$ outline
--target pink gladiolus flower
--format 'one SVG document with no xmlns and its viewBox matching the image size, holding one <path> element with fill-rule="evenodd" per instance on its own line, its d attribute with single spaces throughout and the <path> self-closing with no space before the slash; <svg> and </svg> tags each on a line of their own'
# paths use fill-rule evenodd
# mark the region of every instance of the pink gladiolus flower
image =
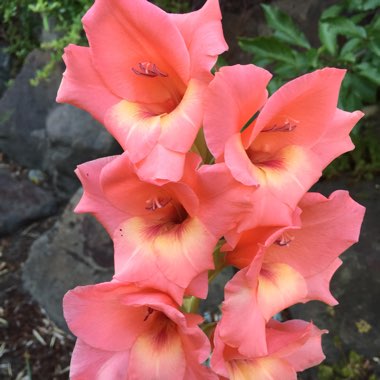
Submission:
<svg viewBox="0 0 380 380">
<path fill-rule="evenodd" d="M 199 315 L 181 313 L 176 303 L 166 294 L 150 289 L 143 289 L 130 284 L 113 282 L 74 288 L 64 296 L 64 314 L 69 327 L 78 338 L 71 360 L 70 379 L 75 380 L 91 379 L 106 380 L 144 379 L 149 380 L 189 380 L 200 379 L 215 380 L 218 378 L 208 369 L 200 364 L 208 358 L 210 351 L 210 345 L 206 336 L 197 325 L 203 320 Z"/>
<path fill-rule="evenodd" d="M 254 379 L 267 380 L 297 380 L 296 372 L 302 371 L 313 366 L 317 365 L 325 358 L 321 348 L 321 335 L 327 331 L 316 328 L 313 324 L 298 320 L 293 320 L 281 323 L 271 319 L 265 328 L 266 344 L 268 348 L 268 354 L 260 356 L 246 356 L 241 354 L 236 347 L 230 346 L 225 343 L 219 333 L 219 327 L 216 328 L 214 341 L 215 347 L 211 360 L 211 364 L 214 371 L 223 377 L 232 380 L 250 380 Z"/>
<path fill-rule="evenodd" d="M 301 212 L 301 222 L 289 228 L 282 228 L 273 233 L 269 227 L 247 231 L 232 252 L 228 253 L 227 262 L 242 268 L 225 287 L 225 301 L 222 308 L 223 317 L 220 323 L 219 333 L 226 343 L 238 348 L 239 352 L 248 356 L 258 356 L 267 354 L 266 341 L 264 327 L 271 317 L 286 308 L 296 303 L 318 300 L 334 305 L 338 303 L 329 291 L 329 284 L 332 276 L 341 263 L 339 255 L 357 241 L 364 214 L 364 208 L 352 200 L 346 191 L 336 191 L 328 199 L 317 193 L 307 193 L 300 203 Z M 237 320 L 241 320 L 239 331 L 236 331 L 233 327 Z M 255 334 L 254 340 L 248 333 Z"/>
<path fill-rule="evenodd" d="M 168 14 L 146 0 L 97 0 L 84 17 L 83 22 L 90 47 L 68 46 L 65 51 L 64 58 L 67 67 L 58 94 L 57 101 L 69 103 L 89 112 L 104 125 L 128 153 L 131 160 L 138 167 L 140 178 L 178 181 L 182 176 L 185 155 L 191 147 L 202 123 L 202 109 L 203 93 L 212 76 L 210 71 L 218 55 L 227 49 L 221 26 L 221 16 L 218 0 L 208 0 L 202 9 L 184 15 Z"/>
<path fill-rule="evenodd" d="M 251 65 L 237 66 L 223 67 L 217 74 L 209 86 L 205 100 L 204 126 L 206 141 L 217 162 L 224 161 L 236 179 L 249 186 L 260 186 L 255 193 L 257 200 L 257 209 L 252 218 L 252 227 L 259 225 L 285 225 L 291 223 L 291 215 L 298 202 L 306 192 L 319 178 L 323 169 L 333 158 L 352 148 L 352 144 L 348 136 L 349 132 L 362 115 L 362 112 L 349 113 L 336 109 L 339 90 L 345 71 L 331 68 L 320 70 L 302 76 L 284 85 L 267 100 L 266 86 L 271 76 L 266 70 Z M 253 121 L 249 120 L 258 112 L 258 116 Z"/>
<path fill-rule="evenodd" d="M 207 272 L 214 267 L 212 253 L 219 238 L 229 229 L 235 228 L 239 218 L 251 204 L 249 188 L 243 186 L 234 180 L 223 164 L 197 168 L 201 160 L 194 154 L 188 154 L 184 169 L 184 176 L 182 181 L 158 185 L 139 180 L 126 152 L 123 155 L 91 161 L 79 166 L 76 172 L 84 187 L 84 194 L 76 209 L 77 212 L 89 212 L 94 214 L 105 227 L 114 241 L 115 251 L 115 277 L 120 280 L 138 283 L 142 286 L 153 287 L 170 294 L 180 304 L 184 293 L 204 298 L 207 294 Z"/>
</svg>

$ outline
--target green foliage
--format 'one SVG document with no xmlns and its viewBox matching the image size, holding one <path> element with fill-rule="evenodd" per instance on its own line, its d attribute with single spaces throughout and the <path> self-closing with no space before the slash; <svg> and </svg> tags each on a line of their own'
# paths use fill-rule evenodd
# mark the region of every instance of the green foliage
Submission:
<svg viewBox="0 0 380 380">
<path fill-rule="evenodd" d="M 7 46 L 7 50 L 12 57 L 16 71 L 17 71 L 27 54 L 36 47 L 39 45 L 38 38 L 40 27 L 40 21 L 38 16 L 30 12 L 28 8 L 29 0 L 2 0 L 0 3 L 0 41 L 5 43 Z"/>
<path fill-rule="evenodd" d="M 275 75 L 275 80 L 270 86 L 271 93 L 288 80 L 305 73 L 327 66 L 339 67 L 348 69 L 348 73 L 343 83 L 340 99 L 340 107 L 350 111 L 361 109 L 365 105 L 375 104 L 377 99 L 377 93 L 380 83 L 380 0 L 342 0 L 341 2 L 328 8 L 323 12 L 319 21 L 319 34 L 320 46 L 313 47 L 299 28 L 291 18 L 274 6 L 262 4 L 267 23 L 273 32 L 270 37 L 240 38 L 239 43 L 243 50 L 253 54 L 253 62 L 260 66 L 269 67 Z"/>
</svg>

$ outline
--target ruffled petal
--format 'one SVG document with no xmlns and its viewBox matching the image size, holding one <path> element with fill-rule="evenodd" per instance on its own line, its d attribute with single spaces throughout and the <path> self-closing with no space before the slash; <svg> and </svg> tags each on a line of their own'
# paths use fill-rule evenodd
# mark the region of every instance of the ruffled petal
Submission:
<svg viewBox="0 0 380 380">
<path fill-rule="evenodd" d="M 307 147 L 313 146 L 327 130 L 334 115 L 337 105 L 340 86 L 346 71 L 329 67 L 297 78 L 285 84 L 269 98 L 258 117 L 252 134 L 249 143 L 253 143 L 256 150 L 267 151 L 269 146 L 272 152 L 288 145 L 301 145 Z"/>
<path fill-rule="evenodd" d="M 345 153 L 354 149 L 354 146 L 349 135 L 352 129 L 355 125 L 364 115 L 361 111 L 356 111 L 351 113 L 337 109 L 327 129 L 324 134 L 314 145 L 312 149 L 319 157 L 324 167 L 331 163 L 334 159 Z"/>
<path fill-rule="evenodd" d="M 206 81 L 211 79 L 210 71 L 216 62 L 217 56 L 227 50 L 228 48 L 223 36 L 221 20 L 222 16 L 221 14 L 218 0 L 208 0 L 200 10 L 184 14 L 170 14 L 170 16 L 178 28 L 182 35 L 190 55 L 190 67 L 191 77 L 198 78 Z"/>
<path fill-rule="evenodd" d="M 211 83 L 206 94 L 205 101 L 204 131 L 207 144 L 211 152 L 217 159 L 222 156 L 227 140 L 234 134 L 239 132 L 251 118 L 263 105 L 267 98 L 267 93 L 266 86 L 272 75 L 267 71 L 253 65 L 236 65 L 229 67 L 223 67 L 216 73 L 215 78 Z"/>
<path fill-rule="evenodd" d="M 129 213 L 124 211 L 119 208 L 113 206 L 104 195 L 100 180 L 102 169 L 116 160 L 117 156 L 112 156 L 90 161 L 78 166 L 75 172 L 80 180 L 84 189 L 83 195 L 80 201 L 76 207 L 74 212 L 81 213 L 91 213 L 99 220 L 111 236 L 119 224 L 130 217 Z"/>
<path fill-rule="evenodd" d="M 57 98 L 57 102 L 62 103 L 67 103 L 80 108 L 88 112 L 96 119 L 100 122 L 104 124 L 104 118 L 107 110 L 111 107 L 119 102 L 121 98 L 115 95 L 105 84 L 93 66 L 90 49 L 86 47 L 82 47 L 74 45 L 69 45 L 65 50 L 63 57 L 66 67 L 66 71 L 64 72 L 62 81 L 58 90 Z"/>
</svg>

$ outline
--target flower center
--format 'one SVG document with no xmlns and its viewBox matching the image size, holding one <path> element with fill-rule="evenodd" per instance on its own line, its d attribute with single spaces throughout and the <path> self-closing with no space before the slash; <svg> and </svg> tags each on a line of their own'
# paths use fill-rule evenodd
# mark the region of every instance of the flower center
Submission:
<svg viewBox="0 0 380 380">
<path fill-rule="evenodd" d="M 299 121 L 291 118 L 285 117 L 279 120 L 274 122 L 274 123 L 271 127 L 263 129 L 262 132 L 290 132 L 294 130 L 297 126 L 299 123 Z"/>
<path fill-rule="evenodd" d="M 287 232 L 285 232 L 281 234 L 281 235 L 274 243 L 281 247 L 285 246 L 289 246 L 290 242 L 294 240 L 294 236 L 293 236 Z"/>
<path fill-rule="evenodd" d="M 132 67 L 131 69 L 136 75 L 140 76 L 151 77 L 151 78 L 159 76 L 160 77 L 168 77 L 167 73 L 161 71 L 156 65 L 156 64 L 148 62 L 139 62 L 137 68 Z"/>
</svg>

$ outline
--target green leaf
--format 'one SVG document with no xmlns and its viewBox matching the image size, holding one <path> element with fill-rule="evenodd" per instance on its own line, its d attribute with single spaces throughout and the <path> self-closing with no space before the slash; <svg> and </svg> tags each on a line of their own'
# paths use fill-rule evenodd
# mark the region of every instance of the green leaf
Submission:
<svg viewBox="0 0 380 380">
<path fill-rule="evenodd" d="M 239 43 L 240 47 L 246 52 L 254 54 L 254 59 L 265 59 L 270 60 L 276 62 L 285 62 L 290 64 L 294 64 L 295 58 L 293 50 L 285 44 L 279 41 L 274 37 L 259 37 L 255 38 L 240 38 Z"/>
<path fill-rule="evenodd" d="M 323 11 L 320 17 L 320 20 L 324 21 L 329 18 L 334 18 L 340 15 L 343 9 L 343 5 L 341 4 L 336 4 L 338 5 L 334 5 L 327 8 Z"/>
<path fill-rule="evenodd" d="M 380 57 L 380 40 L 374 40 L 376 39 L 369 41 L 369 47 L 370 51 L 374 53 L 377 57 Z"/>
<path fill-rule="evenodd" d="M 367 33 L 364 27 L 357 25 L 350 19 L 342 17 L 337 17 L 335 18 L 327 20 L 330 25 L 331 30 L 337 35 L 338 34 L 345 36 L 356 37 L 361 38 L 365 38 L 367 37 Z"/>
<path fill-rule="evenodd" d="M 341 48 L 339 56 L 341 60 L 346 61 L 353 63 L 355 62 L 357 49 L 362 47 L 363 43 L 362 39 L 354 38 L 349 40 L 348 40 Z"/>
<path fill-rule="evenodd" d="M 289 16 L 277 8 L 266 4 L 261 4 L 265 14 L 266 20 L 268 24 L 275 32 L 275 36 L 282 41 L 294 45 L 302 47 L 307 49 L 311 47 L 306 37 Z"/>
<path fill-rule="evenodd" d="M 380 67 L 378 66 L 373 66 L 369 63 L 368 62 L 364 62 L 356 66 L 358 70 L 358 72 L 362 77 L 366 78 L 377 85 L 380 86 Z"/>
<path fill-rule="evenodd" d="M 364 0 L 362 7 L 362 9 L 366 11 L 374 9 L 380 7 L 380 0 Z"/>
<path fill-rule="evenodd" d="M 336 34 L 334 32 L 331 27 L 331 24 L 326 22 L 320 22 L 319 25 L 319 38 L 322 44 L 330 54 L 334 56 L 336 54 L 337 48 Z"/>
</svg>

